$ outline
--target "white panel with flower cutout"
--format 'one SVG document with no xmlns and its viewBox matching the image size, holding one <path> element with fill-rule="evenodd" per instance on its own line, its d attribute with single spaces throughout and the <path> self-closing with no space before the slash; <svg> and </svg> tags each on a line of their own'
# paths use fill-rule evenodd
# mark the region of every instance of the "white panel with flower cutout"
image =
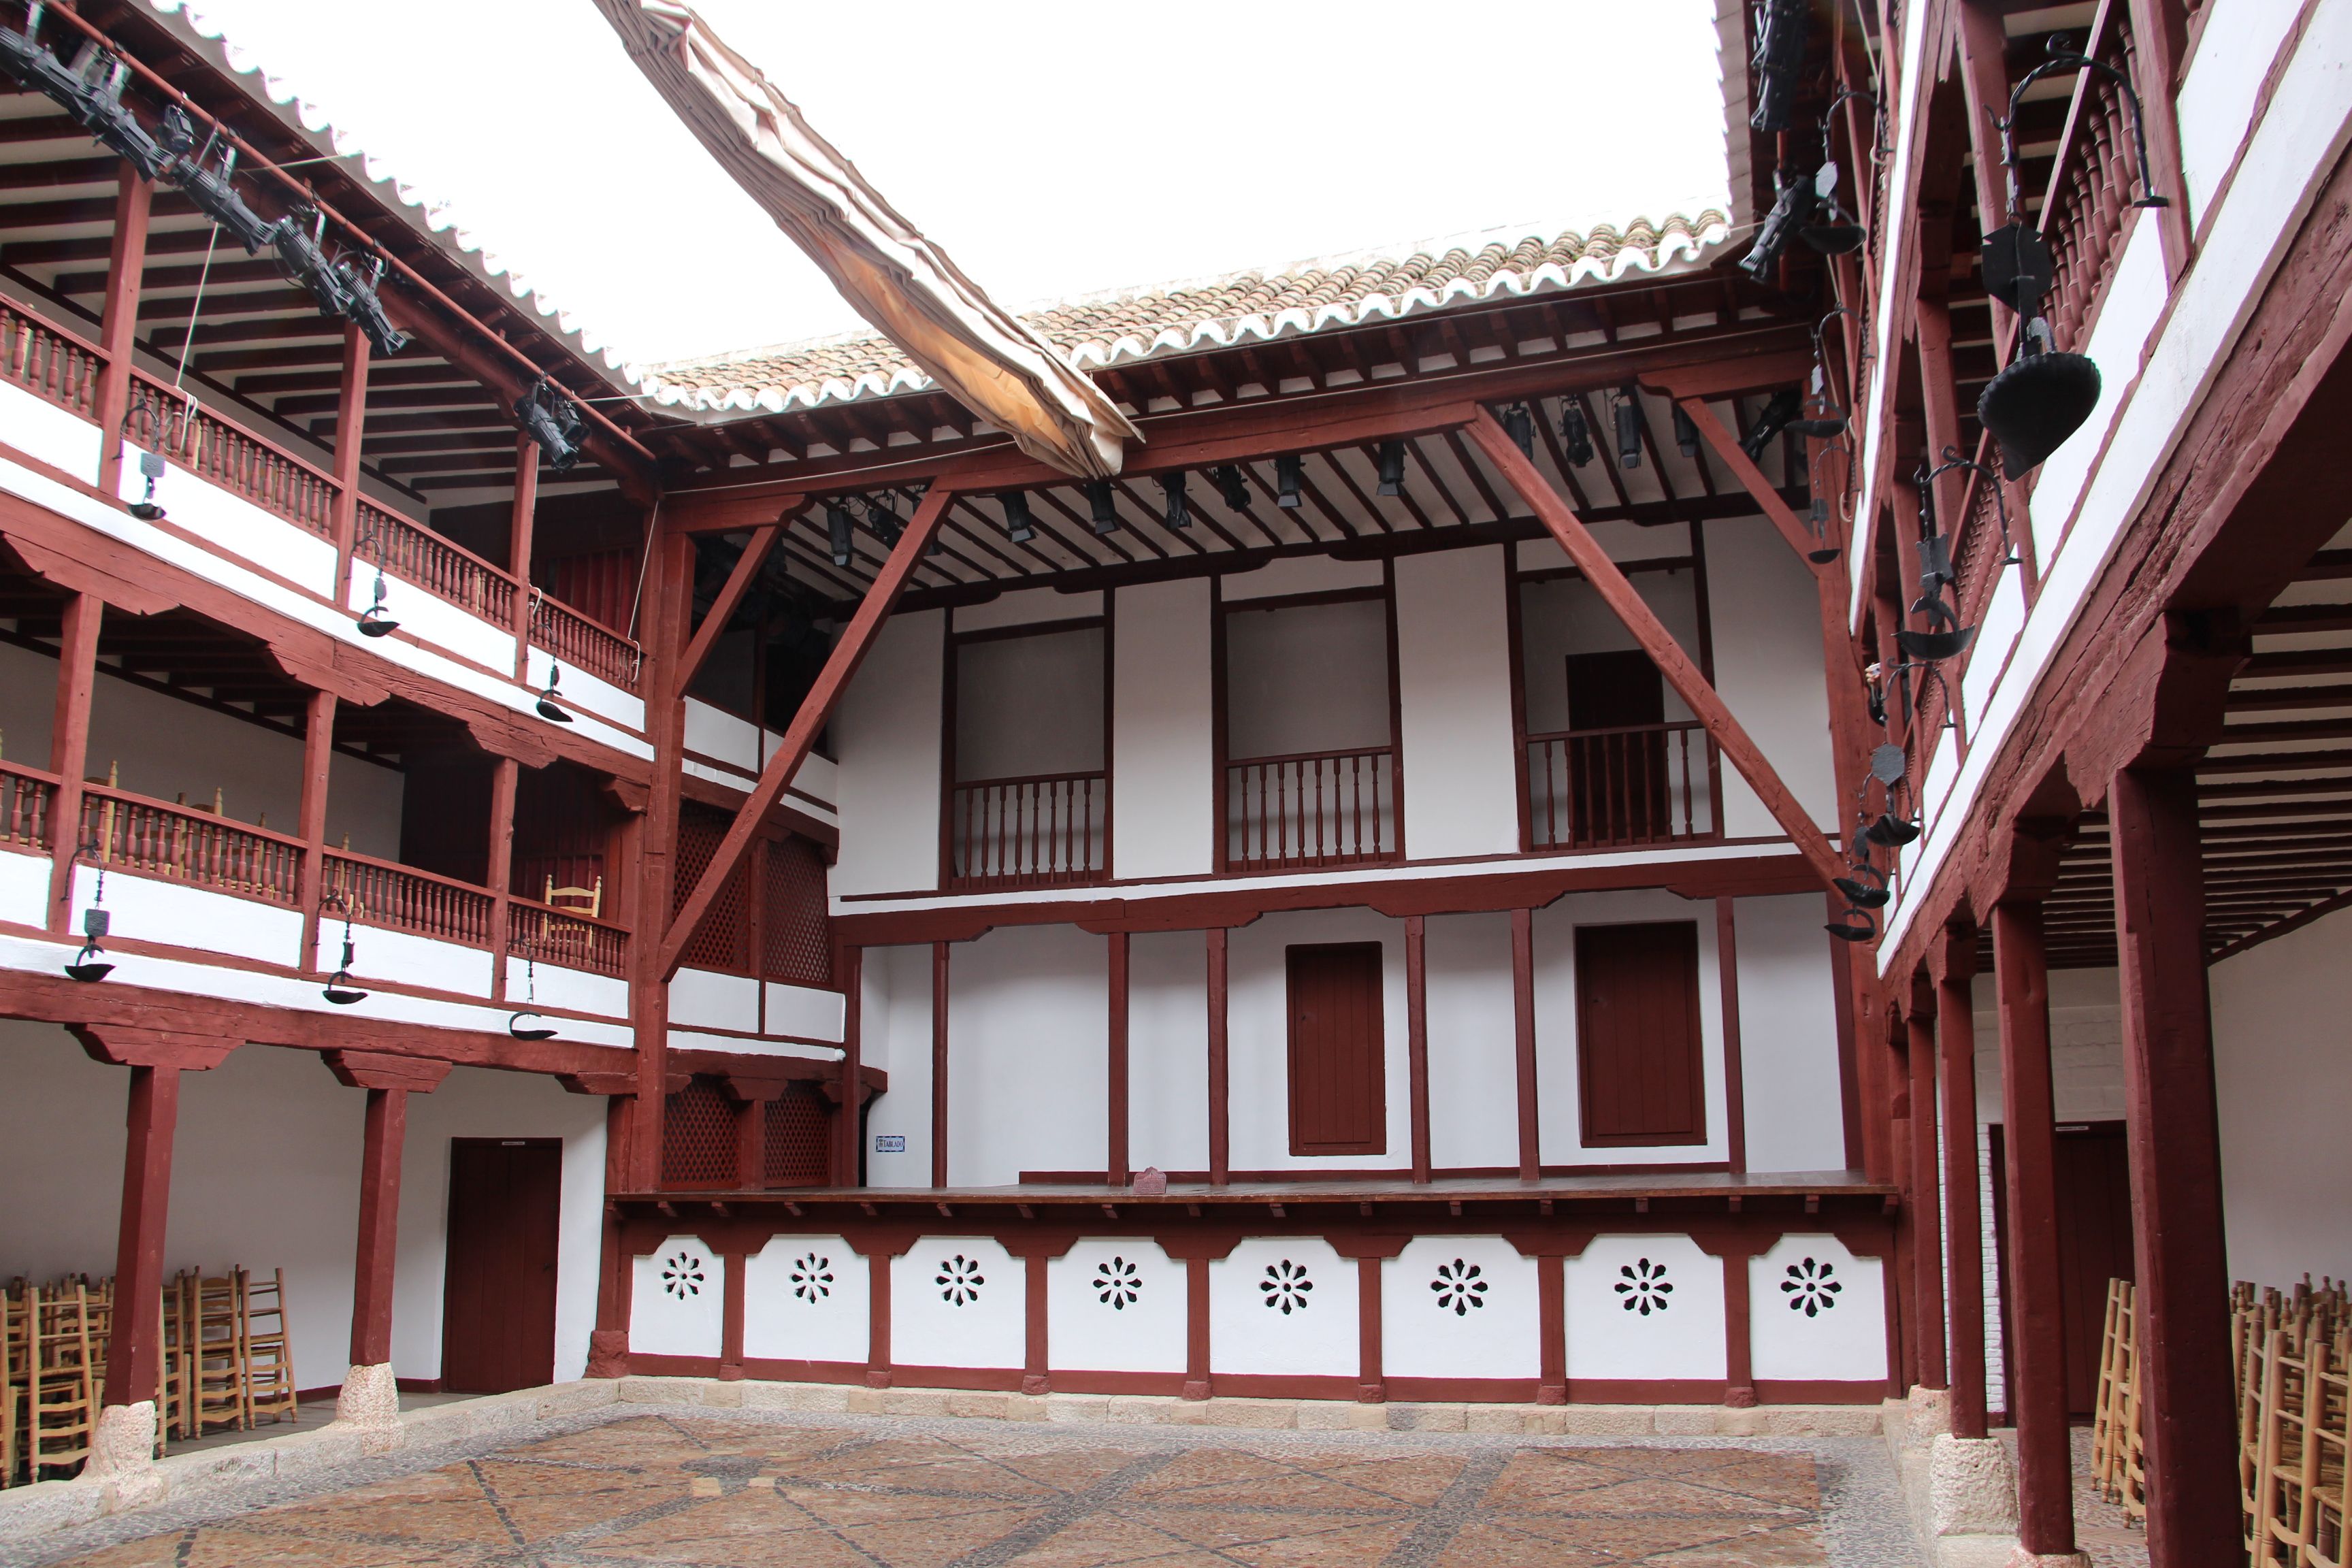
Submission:
<svg viewBox="0 0 2352 1568">
<path fill-rule="evenodd" d="M 1437 1237 L 1418 1238 L 1381 1266 L 1382 1373 L 1390 1377 L 1537 1378 L 1540 1372 L 1539 1287 L 1537 1263 L 1498 1237 Z"/>
<path fill-rule="evenodd" d="M 696 1237 L 670 1237 L 654 1253 L 634 1258 L 629 1342 L 634 1353 L 716 1358 L 720 1354 L 724 1311 L 724 1263 Z"/>
<path fill-rule="evenodd" d="M 1145 1237 L 1084 1239 L 1047 1267 L 1048 1355 L 1053 1368 L 1091 1372 L 1183 1373 L 1187 1363 L 1188 1310 L 1186 1265 L 1168 1258 L 1157 1243 Z"/>
<path fill-rule="evenodd" d="M 991 1237 L 921 1237 L 908 1253 L 893 1260 L 891 1278 L 891 1360 L 896 1365 L 1022 1368 L 1025 1355 L 1025 1265 Z"/>
<path fill-rule="evenodd" d="M 1722 1381 L 1727 1373 L 1726 1314 L 1722 1264 L 1685 1235 L 1597 1237 L 1581 1256 L 1565 1262 L 1566 1374 L 1571 1379 Z"/>
<path fill-rule="evenodd" d="M 744 1356 L 748 1359 L 775 1359 L 859 1363 L 867 1362 L 870 1330 L 870 1270 L 867 1259 L 853 1251 L 840 1236 L 778 1236 L 745 1260 Z"/>
<path fill-rule="evenodd" d="M 1211 1363 L 1214 1373 L 1357 1376 L 1360 1371 L 1358 1265 L 1339 1257 L 1326 1240 L 1307 1237 L 1244 1239 L 1225 1258 L 1210 1264 Z"/>
<path fill-rule="evenodd" d="M 1751 1264 L 1751 1339 L 1754 1375 L 1760 1380 L 1882 1380 L 1886 1374 L 1886 1315 L 1884 1267 L 1879 1259 L 1855 1257 L 1833 1236 L 1789 1235 Z"/>
</svg>

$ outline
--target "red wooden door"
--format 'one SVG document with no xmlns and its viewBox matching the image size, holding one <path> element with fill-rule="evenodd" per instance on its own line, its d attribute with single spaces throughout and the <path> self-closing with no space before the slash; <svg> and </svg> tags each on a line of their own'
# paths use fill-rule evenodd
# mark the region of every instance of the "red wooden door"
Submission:
<svg viewBox="0 0 2352 1568">
<path fill-rule="evenodd" d="M 2108 1280 L 2137 1277 L 2125 1122 L 2062 1123 L 2055 1129 L 2053 1164 L 2065 1376 L 2070 1417 L 2087 1420 L 2094 1415 Z M 2003 1128 L 1997 1123 L 1990 1128 L 2004 1344 L 2008 1335 L 2008 1258 L 2011 1218 L 2007 1211 Z M 2005 1390 L 2004 1402 L 2013 1410 L 2013 1382 Z"/>
<path fill-rule="evenodd" d="M 1381 945 L 1371 943 L 1293 945 L 1286 950 L 1291 1152 L 1298 1155 L 1374 1154 L 1385 1152 L 1385 1113 Z"/>
<path fill-rule="evenodd" d="M 1583 1143 L 1588 1147 L 1702 1143 L 1706 1141 L 1696 922 L 1681 921 L 1577 928 L 1575 932 L 1580 1100 Z"/>
<path fill-rule="evenodd" d="M 562 1142 L 555 1139 L 452 1139 L 441 1384 L 445 1391 L 499 1393 L 552 1382 Z"/>
<path fill-rule="evenodd" d="M 1571 740 L 1568 755 L 1570 786 L 1574 793 L 1577 842 L 1643 842 L 1673 836 L 1665 731 L 1658 728 L 1664 721 L 1663 680 L 1648 654 L 1638 649 L 1568 655 L 1565 660 L 1569 721 L 1571 731 L 1605 731 Z"/>
</svg>

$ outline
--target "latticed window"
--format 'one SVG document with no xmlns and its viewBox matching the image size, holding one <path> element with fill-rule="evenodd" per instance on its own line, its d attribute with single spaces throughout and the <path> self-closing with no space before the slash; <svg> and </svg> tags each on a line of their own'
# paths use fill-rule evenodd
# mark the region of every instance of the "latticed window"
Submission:
<svg viewBox="0 0 2352 1568">
<path fill-rule="evenodd" d="M 732 973 L 750 973 L 750 882 L 748 859 L 729 878 L 685 948 L 681 961 L 685 966 Z M 733 820 L 724 812 L 689 803 L 681 807 L 672 904 L 673 916 L 680 910 L 715 856 Z"/>
<path fill-rule="evenodd" d="M 765 1106 L 762 1180 L 771 1187 L 820 1186 L 829 1182 L 829 1106 L 814 1084 L 800 1080 L 790 1085 L 783 1094 Z"/>
<path fill-rule="evenodd" d="M 827 905 L 826 868 L 817 845 L 795 836 L 769 846 L 762 914 L 763 973 L 769 980 L 819 986 L 831 984 L 831 942 Z"/>
<path fill-rule="evenodd" d="M 667 1097 L 664 1118 L 662 1170 L 664 1188 L 732 1187 L 737 1184 L 737 1139 L 734 1106 L 715 1080 L 697 1077 L 684 1089 Z"/>
</svg>

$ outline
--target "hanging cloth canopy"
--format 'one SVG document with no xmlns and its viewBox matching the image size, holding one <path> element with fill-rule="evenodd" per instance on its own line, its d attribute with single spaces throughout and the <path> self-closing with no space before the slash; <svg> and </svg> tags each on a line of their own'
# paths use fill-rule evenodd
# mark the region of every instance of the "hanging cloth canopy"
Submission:
<svg viewBox="0 0 2352 1568">
<path fill-rule="evenodd" d="M 974 415 L 1006 432 L 1024 454 L 1081 479 L 1105 479 L 1120 472 L 1125 440 L 1143 437 L 1107 395 L 1047 342 L 991 300 L 941 250 L 902 216 L 759 70 L 726 46 L 691 8 L 672 0 L 595 0 L 635 62 L 701 142 L 869 321 Z"/>
</svg>

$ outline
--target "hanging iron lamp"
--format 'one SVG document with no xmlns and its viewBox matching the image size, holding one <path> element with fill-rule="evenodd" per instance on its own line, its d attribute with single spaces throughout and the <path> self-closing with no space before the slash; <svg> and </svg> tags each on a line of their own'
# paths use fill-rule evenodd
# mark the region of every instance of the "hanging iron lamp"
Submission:
<svg viewBox="0 0 2352 1568">
<path fill-rule="evenodd" d="M 525 1006 L 511 1015 L 508 1026 L 509 1034 L 519 1040 L 538 1041 L 553 1037 L 558 1031 L 535 1010 L 535 952 L 526 947 L 527 994 Z"/>
<path fill-rule="evenodd" d="M 560 665 L 551 662 L 549 684 L 537 700 L 535 707 L 540 716 L 553 722 L 569 723 L 572 721 L 572 716 L 555 701 L 560 676 Z"/>
<path fill-rule="evenodd" d="M 83 910 L 84 944 L 72 962 L 64 966 L 64 973 L 78 982 L 93 983 L 104 980 L 116 966 L 106 959 L 100 940 L 109 932 L 110 921 L 109 911 L 96 904 Z M 97 896 L 102 900 L 103 873 L 101 868 Z"/>
<path fill-rule="evenodd" d="M 1504 411 L 1502 421 L 1506 433 L 1525 457 L 1532 458 L 1534 444 L 1533 416 L 1525 402 L 1512 405 Z"/>
<path fill-rule="evenodd" d="M 1564 399 L 1559 429 L 1567 459 L 1572 467 L 1581 468 L 1591 463 L 1595 454 L 1587 416 L 1580 395 L 1571 395 Z"/>
<path fill-rule="evenodd" d="M 1397 496 L 1402 492 L 1405 460 L 1405 448 L 1402 440 L 1391 440 L 1381 444 L 1378 452 L 1378 494 L 1383 496 Z"/>
<path fill-rule="evenodd" d="M 129 504 L 127 509 L 131 515 L 142 521 L 156 521 L 166 517 L 166 510 L 154 500 L 158 481 L 167 472 L 166 458 L 162 452 L 142 450 L 139 459 L 139 470 L 144 480 L 144 491 L 142 500 Z"/>
<path fill-rule="evenodd" d="M 337 900 L 345 916 L 341 961 L 337 969 L 329 978 L 321 993 L 328 1003 L 340 1006 L 350 1006 L 366 999 L 369 993 L 357 987 L 351 973 L 351 966 L 356 961 L 352 925 L 356 908 L 352 901 L 338 894 Z"/>
</svg>

